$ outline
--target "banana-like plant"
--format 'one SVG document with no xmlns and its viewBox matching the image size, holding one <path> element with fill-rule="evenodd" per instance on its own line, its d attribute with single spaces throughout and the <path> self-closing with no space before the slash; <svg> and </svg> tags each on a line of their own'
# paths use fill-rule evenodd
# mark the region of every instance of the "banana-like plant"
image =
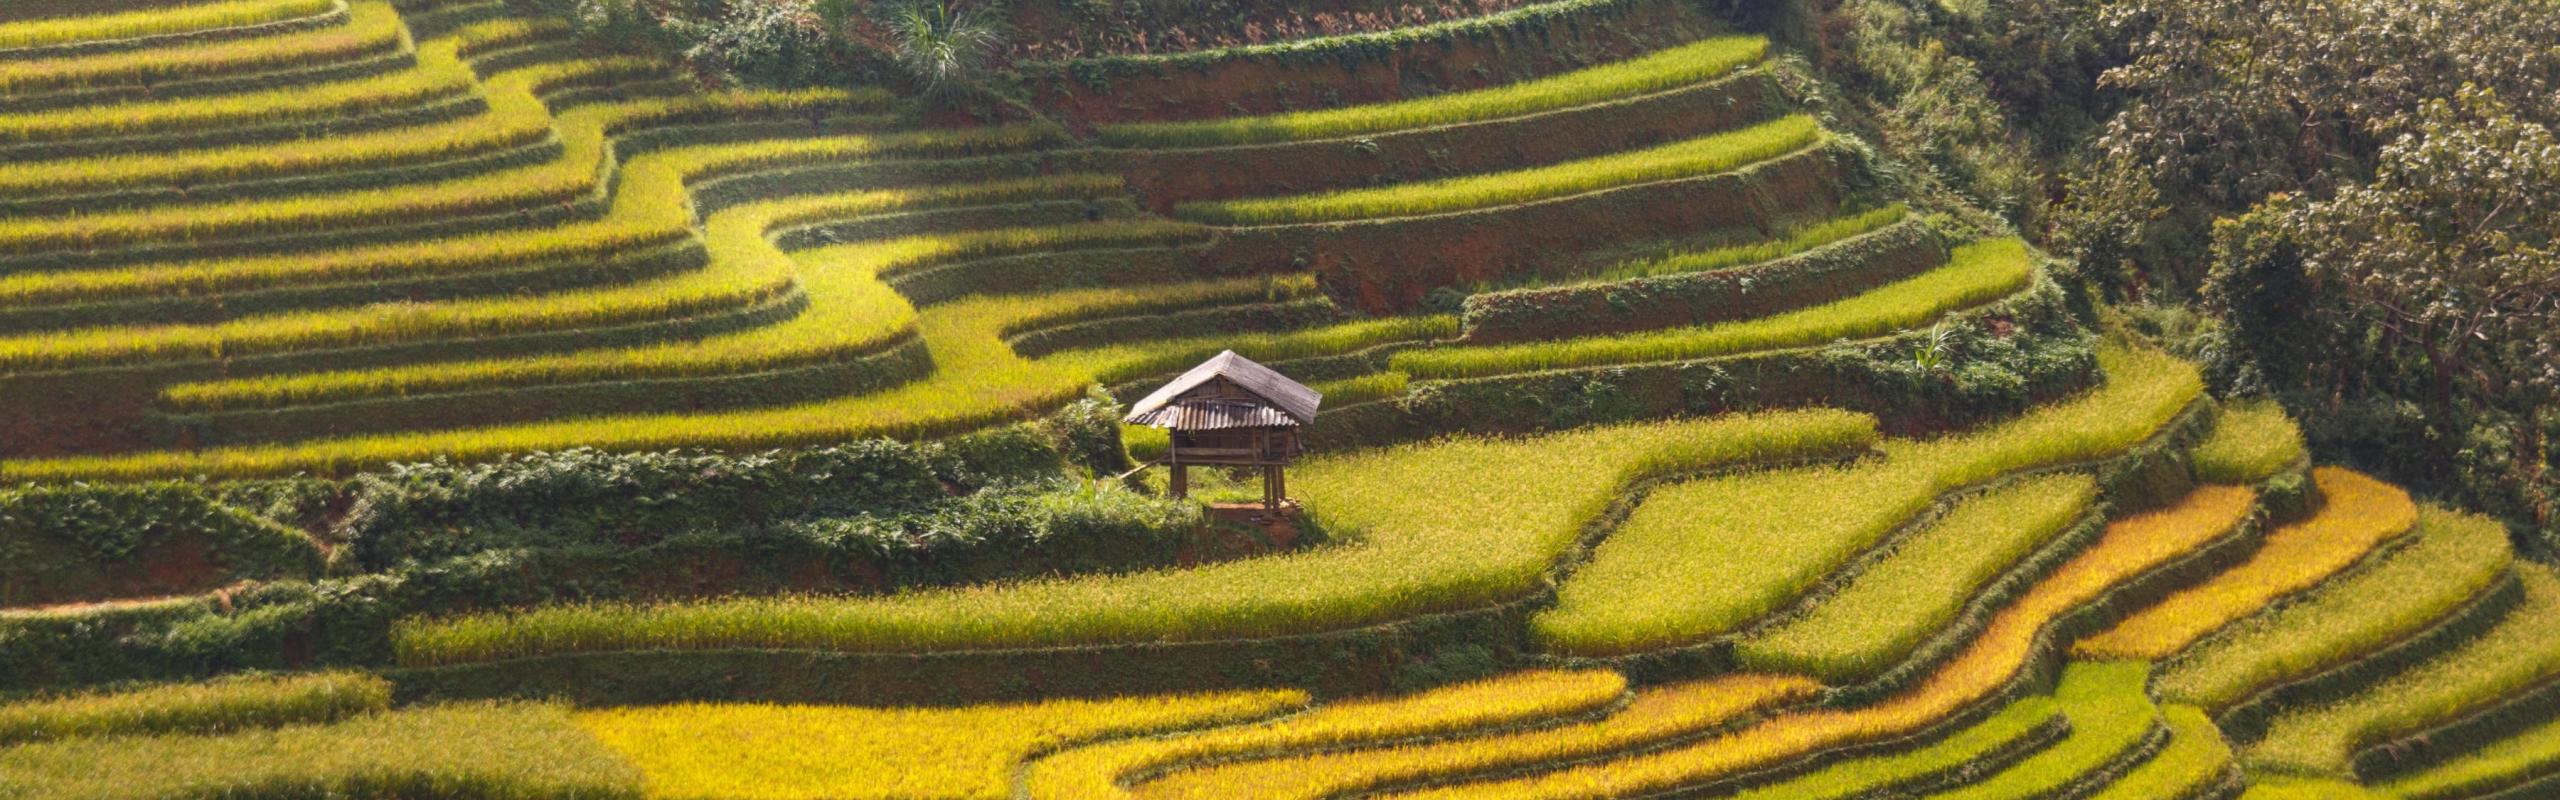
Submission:
<svg viewBox="0 0 2560 800">
<path fill-rule="evenodd" d="M 963 0 L 912 0 L 887 9 L 884 22 L 897 58 L 930 91 L 940 91 L 968 81 L 982 69 L 1005 37 L 1001 20 Z"/>
</svg>

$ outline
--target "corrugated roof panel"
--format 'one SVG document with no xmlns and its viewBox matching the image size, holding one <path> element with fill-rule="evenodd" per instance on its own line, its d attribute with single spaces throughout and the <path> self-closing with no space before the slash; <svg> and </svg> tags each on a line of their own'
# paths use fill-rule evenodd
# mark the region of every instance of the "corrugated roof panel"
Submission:
<svg viewBox="0 0 2560 800">
<path fill-rule="evenodd" d="M 1321 394 L 1306 386 L 1229 350 L 1199 365 L 1133 405 L 1126 421 L 1140 425 L 1139 418 L 1161 409 L 1182 393 L 1222 377 L 1276 406 L 1300 423 L 1312 423 L 1321 402 Z"/>
<path fill-rule="evenodd" d="M 1295 427 L 1299 424 L 1293 417 L 1278 409 L 1255 403 L 1236 401 L 1192 401 L 1166 406 L 1128 418 L 1129 423 L 1187 431 L 1196 431 L 1254 427 Z"/>
</svg>

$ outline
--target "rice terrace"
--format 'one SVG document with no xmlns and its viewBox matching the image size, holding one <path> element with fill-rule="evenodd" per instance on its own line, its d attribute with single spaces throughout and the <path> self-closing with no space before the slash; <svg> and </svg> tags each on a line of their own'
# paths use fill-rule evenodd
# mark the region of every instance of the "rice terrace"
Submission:
<svg viewBox="0 0 2560 800">
<path fill-rule="evenodd" d="M 2560 788 L 2560 0 L 0 0 L 0 800 L 999 800 L 1565 798 L 2556 799 Z"/>
</svg>

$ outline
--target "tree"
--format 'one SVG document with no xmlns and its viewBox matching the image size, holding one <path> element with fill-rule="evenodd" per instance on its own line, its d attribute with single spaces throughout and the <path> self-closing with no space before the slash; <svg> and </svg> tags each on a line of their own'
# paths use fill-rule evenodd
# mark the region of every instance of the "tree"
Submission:
<svg viewBox="0 0 2560 800">
<path fill-rule="evenodd" d="M 2212 273 L 2205 289 L 2207 308 L 2228 323 L 2224 372 L 2287 397 L 2315 435 L 2348 446 L 2482 507 L 2529 521 L 2547 537 L 2560 537 L 2560 480 L 2549 440 L 2560 425 L 2560 233 L 2560 142 L 2551 127 L 2524 119 L 2494 91 L 2465 85 L 2451 98 L 2430 101 L 2375 128 L 2400 132 L 2379 150 L 2374 176 L 2316 200 L 2283 195 L 2217 228 Z M 2383 438 L 2334 423 L 2372 416 L 2342 413 L 2344 405 L 2400 404 L 2416 409 L 2417 442 L 2402 434 Z"/>
</svg>

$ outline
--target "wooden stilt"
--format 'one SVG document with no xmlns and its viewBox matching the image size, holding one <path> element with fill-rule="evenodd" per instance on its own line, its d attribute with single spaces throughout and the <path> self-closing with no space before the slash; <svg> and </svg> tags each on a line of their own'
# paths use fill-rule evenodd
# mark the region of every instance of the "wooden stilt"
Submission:
<svg viewBox="0 0 2560 800">
<path fill-rule="evenodd" d="M 1171 466 L 1169 489 L 1173 499 L 1183 499 L 1187 497 L 1188 486 L 1187 473 L 1187 464 L 1176 463 Z"/>
</svg>

